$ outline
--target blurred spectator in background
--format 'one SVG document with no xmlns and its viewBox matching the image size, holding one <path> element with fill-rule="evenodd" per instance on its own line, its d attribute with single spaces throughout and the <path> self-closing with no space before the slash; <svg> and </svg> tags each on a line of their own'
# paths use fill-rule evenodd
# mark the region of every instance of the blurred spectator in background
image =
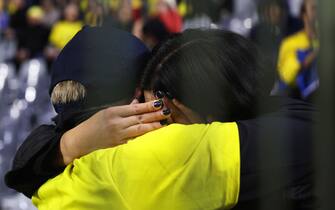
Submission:
<svg viewBox="0 0 335 210">
<path fill-rule="evenodd" d="M 181 16 L 178 11 L 176 1 L 174 0 L 157 0 L 155 4 L 155 11 L 154 16 L 157 16 L 161 22 L 165 25 L 166 29 L 171 33 L 178 33 L 182 31 L 183 21 Z"/>
<path fill-rule="evenodd" d="M 156 18 L 150 18 L 152 19 L 148 19 L 145 23 L 142 30 L 142 39 L 144 43 L 148 46 L 148 48 L 152 49 L 157 45 L 161 43 L 168 38 L 170 34 L 163 23 L 158 19 Z"/>
<path fill-rule="evenodd" d="M 9 16 L 7 12 L 5 10 L 4 0 L 0 0 L 0 33 L 1 33 L 6 30 L 9 24 Z"/>
<path fill-rule="evenodd" d="M 60 16 L 60 11 L 56 8 L 54 3 L 53 0 L 42 0 L 41 2 L 41 6 L 44 12 L 43 25 L 49 28 L 50 28 L 59 20 Z"/>
<path fill-rule="evenodd" d="M 14 57 L 16 49 L 16 43 L 15 43 L 13 31 L 9 30 L 8 25 L 9 27 L 9 16 L 5 9 L 5 4 L 4 0 L 0 0 L 0 62 L 3 62 L 11 60 Z"/>
<path fill-rule="evenodd" d="M 280 78 L 279 90 L 281 94 L 287 94 L 293 97 L 305 99 L 310 99 L 312 94 L 319 87 L 319 81 L 316 66 L 316 61 L 319 48 L 319 44 L 317 32 L 317 27 L 316 4 L 315 0 L 305 0 L 301 8 L 301 15 L 304 25 L 303 30 L 288 37 L 283 41 L 280 47 L 278 62 L 278 70 Z"/>
<path fill-rule="evenodd" d="M 143 16 L 144 5 L 145 5 L 143 1 L 141 0 L 132 0 L 131 2 L 133 15 L 134 21 L 136 21 L 142 18 Z"/>
<path fill-rule="evenodd" d="M 130 32 L 133 30 L 134 24 L 134 18 L 132 4 L 130 0 L 112 0 L 114 1 L 109 1 L 108 4 L 102 4 L 102 8 L 104 8 L 104 19 L 103 21 L 105 25 L 109 25 L 113 27 L 117 28 Z"/>
<path fill-rule="evenodd" d="M 252 29 L 250 33 L 250 39 L 256 43 L 271 62 L 272 65 L 275 66 L 277 62 L 278 53 L 280 44 L 286 32 L 287 11 L 285 11 L 285 6 L 283 0 L 261 0 L 258 6 L 259 22 Z"/>
<path fill-rule="evenodd" d="M 145 6 L 147 10 L 144 10 L 149 14 L 144 14 L 139 15 L 138 11 L 139 11 L 138 7 L 140 4 L 138 3 L 132 6 L 135 10 L 134 17 L 135 20 L 132 32 L 136 36 L 142 40 L 150 49 L 154 48 L 158 44 L 159 44 L 166 39 L 172 34 L 181 32 L 183 27 L 183 21 L 182 17 L 179 12 L 177 2 L 174 0 L 149 0 Z"/>
<path fill-rule="evenodd" d="M 16 55 L 16 63 L 19 68 L 21 63 L 29 59 L 43 56 L 43 51 L 46 46 L 48 42 L 49 33 L 49 29 L 43 25 L 44 13 L 41 7 L 37 6 L 33 6 L 28 9 L 27 14 L 27 25 L 23 28 L 17 32 L 18 49 Z"/>
<path fill-rule="evenodd" d="M 52 28 L 52 29 L 49 40 L 52 45 L 58 49 L 61 50 L 83 26 L 82 22 L 78 19 L 79 17 L 79 9 L 77 5 L 77 4 L 72 3 L 67 5 L 64 9 L 64 19 L 57 22 Z"/>
<path fill-rule="evenodd" d="M 10 27 L 16 31 L 14 32 L 17 32 L 23 28 L 25 28 L 27 24 L 26 19 L 26 15 L 27 9 L 25 0 L 11 0 L 9 3 L 9 10 L 11 14 L 10 17 Z"/>
<path fill-rule="evenodd" d="M 130 1 L 128 0 L 121 0 L 120 3 L 119 7 L 116 14 L 116 18 L 118 23 L 118 28 L 123 29 L 130 32 L 133 26 L 133 19 L 132 6 Z"/>
<path fill-rule="evenodd" d="M 83 24 L 79 19 L 79 9 L 78 5 L 74 3 L 69 3 L 64 9 L 63 13 L 64 19 L 59 21 L 52 27 L 49 39 L 50 45 L 46 51 L 46 56 L 48 60 L 52 60 L 56 58 L 60 51 L 72 38 L 78 31 L 82 28 Z"/>
<path fill-rule="evenodd" d="M 8 29 L 9 30 L 2 31 L 0 34 L 0 62 L 5 62 L 9 61 L 13 59 L 15 55 L 17 46 L 14 35 L 13 31 Z"/>
<path fill-rule="evenodd" d="M 85 23 L 91 26 L 98 26 L 102 24 L 104 13 L 104 9 L 102 5 L 99 2 L 90 0 L 92 1 L 90 1 L 87 2 L 87 7 L 85 12 L 84 21 Z"/>
</svg>

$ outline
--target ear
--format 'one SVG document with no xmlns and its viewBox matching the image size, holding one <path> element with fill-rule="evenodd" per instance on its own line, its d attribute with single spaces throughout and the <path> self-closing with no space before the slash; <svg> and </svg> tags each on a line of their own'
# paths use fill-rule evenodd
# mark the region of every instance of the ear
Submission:
<svg viewBox="0 0 335 210">
<path fill-rule="evenodd" d="M 204 123 L 205 121 L 202 117 L 195 112 L 178 101 L 179 100 L 173 99 L 172 101 L 173 105 L 177 108 L 180 113 L 181 113 L 187 118 L 190 123 Z"/>
</svg>

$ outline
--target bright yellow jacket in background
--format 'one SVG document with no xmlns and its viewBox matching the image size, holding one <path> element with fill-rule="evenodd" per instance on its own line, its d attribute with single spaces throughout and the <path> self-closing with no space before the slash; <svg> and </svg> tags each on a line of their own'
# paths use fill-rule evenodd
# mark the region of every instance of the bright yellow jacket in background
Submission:
<svg viewBox="0 0 335 210">
<path fill-rule="evenodd" d="M 234 206 L 238 201 L 240 178 L 240 152 L 238 130 L 236 123 L 213 123 L 209 125 L 184 125 L 174 124 L 142 136 L 121 146 L 97 151 L 76 160 L 66 168 L 63 173 L 45 183 L 35 194 L 32 199 L 33 203 L 41 210 L 126 210 L 178 210 L 213 209 L 221 208 L 228 209 Z"/>
<path fill-rule="evenodd" d="M 299 73 L 300 70 L 302 65 L 299 60 L 298 57 L 298 51 L 301 50 L 306 50 L 310 48 L 311 46 L 309 39 L 305 31 L 301 31 L 284 39 L 280 47 L 278 62 L 278 70 L 280 78 L 284 83 L 290 86 L 295 86 L 296 84 L 296 78 Z"/>
<path fill-rule="evenodd" d="M 49 37 L 49 42 L 54 45 L 57 49 L 61 50 L 74 36 L 78 31 L 80 31 L 83 26 L 82 22 L 79 21 L 75 22 L 60 21 L 53 26 Z"/>
</svg>

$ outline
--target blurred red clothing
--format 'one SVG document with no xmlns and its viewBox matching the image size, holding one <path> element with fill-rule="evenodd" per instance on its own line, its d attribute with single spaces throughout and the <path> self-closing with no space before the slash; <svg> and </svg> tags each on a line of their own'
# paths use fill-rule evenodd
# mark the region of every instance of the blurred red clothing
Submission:
<svg viewBox="0 0 335 210">
<path fill-rule="evenodd" d="M 158 14 L 158 17 L 166 27 L 169 32 L 172 33 L 178 33 L 182 31 L 183 22 L 181 16 L 176 9 L 169 9 L 168 11 L 162 12 Z"/>
</svg>

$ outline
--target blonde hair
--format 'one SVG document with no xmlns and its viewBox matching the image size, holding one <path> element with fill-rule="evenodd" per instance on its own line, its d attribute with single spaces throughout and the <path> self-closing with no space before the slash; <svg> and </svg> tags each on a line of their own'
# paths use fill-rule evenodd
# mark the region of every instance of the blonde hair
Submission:
<svg viewBox="0 0 335 210">
<path fill-rule="evenodd" d="M 86 95 L 86 90 L 84 86 L 78 82 L 70 80 L 71 81 L 64 81 L 59 83 L 54 87 L 52 92 L 51 95 L 51 100 L 53 104 L 64 104 L 72 102 L 75 102 L 84 99 Z"/>
</svg>

